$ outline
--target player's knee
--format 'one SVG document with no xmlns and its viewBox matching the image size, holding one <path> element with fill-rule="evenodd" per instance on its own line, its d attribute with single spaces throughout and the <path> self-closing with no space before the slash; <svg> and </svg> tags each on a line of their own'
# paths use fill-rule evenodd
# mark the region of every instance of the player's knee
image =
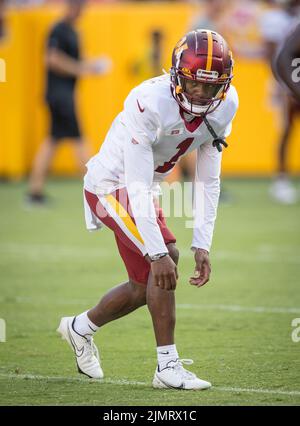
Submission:
<svg viewBox="0 0 300 426">
<path fill-rule="evenodd" d="M 170 256 L 176 265 L 178 265 L 179 257 L 179 251 L 176 246 L 175 243 L 171 243 L 167 245 L 167 246 L 169 253 Z"/>
<path fill-rule="evenodd" d="M 134 282 L 134 281 L 130 279 L 128 285 L 129 285 L 134 299 L 139 301 L 141 305 L 145 304 L 146 302 L 146 286 L 140 283 Z"/>
</svg>

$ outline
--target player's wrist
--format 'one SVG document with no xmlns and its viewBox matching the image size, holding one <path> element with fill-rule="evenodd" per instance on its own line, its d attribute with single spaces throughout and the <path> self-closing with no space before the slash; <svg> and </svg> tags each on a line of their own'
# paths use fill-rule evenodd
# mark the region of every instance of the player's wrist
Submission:
<svg viewBox="0 0 300 426">
<path fill-rule="evenodd" d="M 152 263 L 153 262 L 154 262 L 161 259 L 165 257 L 169 254 L 168 252 L 165 252 L 161 253 L 155 254 L 151 256 L 149 256 L 149 257 Z"/>
<path fill-rule="evenodd" d="M 209 255 L 209 251 L 208 250 L 203 248 L 197 247 L 192 246 L 191 249 L 194 253 L 199 252 L 203 252 L 207 254 L 208 255 Z"/>
</svg>

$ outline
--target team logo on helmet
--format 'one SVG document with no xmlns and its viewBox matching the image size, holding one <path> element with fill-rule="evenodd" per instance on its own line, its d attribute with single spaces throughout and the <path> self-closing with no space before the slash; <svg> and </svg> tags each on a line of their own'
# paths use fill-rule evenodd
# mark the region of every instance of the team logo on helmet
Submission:
<svg viewBox="0 0 300 426">
<path fill-rule="evenodd" d="M 191 76 L 192 74 L 190 69 L 186 68 L 182 68 L 182 73 L 187 76 Z"/>
</svg>

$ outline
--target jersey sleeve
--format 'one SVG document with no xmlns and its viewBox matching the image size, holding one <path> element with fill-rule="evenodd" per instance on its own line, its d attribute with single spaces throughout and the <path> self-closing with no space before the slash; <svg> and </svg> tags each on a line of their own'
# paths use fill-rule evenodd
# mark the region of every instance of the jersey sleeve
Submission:
<svg viewBox="0 0 300 426">
<path fill-rule="evenodd" d="M 209 141 L 198 148 L 197 153 L 197 157 L 195 178 L 194 199 L 194 226 L 192 248 L 201 248 L 210 251 L 213 235 L 214 225 L 216 217 L 220 190 L 220 181 L 221 161 L 222 155 Z"/>
<path fill-rule="evenodd" d="M 211 247 L 215 222 L 217 214 L 217 210 L 220 191 L 220 179 L 222 154 L 212 144 L 212 139 L 199 147 L 197 151 L 197 156 L 195 178 L 194 203 L 194 227 L 192 247 L 205 249 L 209 251 Z M 226 108 L 220 111 L 217 122 L 216 130 L 219 137 L 228 137 L 232 129 L 232 121 L 237 111 L 238 105 L 238 96 L 234 87 L 232 86 L 226 100 Z"/>
<path fill-rule="evenodd" d="M 142 89 L 136 88 L 129 94 L 125 101 L 122 120 L 132 138 L 136 140 L 141 145 L 151 145 L 156 139 L 159 126 L 159 119 L 154 107 L 147 93 L 143 93 Z"/>
<path fill-rule="evenodd" d="M 160 253 L 169 253 L 157 222 L 155 210 L 151 188 L 153 183 L 154 167 L 153 153 L 151 144 L 143 144 L 133 140 L 132 136 L 128 136 L 125 141 L 124 150 L 125 180 L 126 186 L 131 207 L 137 228 L 143 240 L 145 247 L 145 252 L 151 256 Z"/>
</svg>

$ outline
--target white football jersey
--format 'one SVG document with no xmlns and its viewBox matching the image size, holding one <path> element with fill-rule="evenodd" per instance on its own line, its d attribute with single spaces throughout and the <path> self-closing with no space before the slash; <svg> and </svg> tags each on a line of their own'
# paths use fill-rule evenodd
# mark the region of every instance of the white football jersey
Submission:
<svg viewBox="0 0 300 426">
<path fill-rule="evenodd" d="M 124 103 L 124 109 L 115 119 L 98 153 L 87 164 L 88 171 L 85 177 L 85 187 L 88 191 L 101 195 L 107 194 L 119 188 L 126 186 L 137 227 L 145 243 L 147 252 L 151 255 L 167 251 L 158 226 L 156 222 L 152 199 L 160 183 L 171 171 L 180 158 L 193 150 L 197 149 L 196 181 L 204 183 L 204 210 L 203 217 L 198 221 L 202 225 L 194 229 L 193 246 L 209 250 L 210 248 L 219 194 L 219 180 L 222 154 L 212 144 L 213 138 L 201 118 L 196 117 L 191 122 L 186 120 L 191 117 L 181 111 L 176 101 L 172 95 L 169 75 L 165 75 L 145 81 L 130 92 Z M 206 116 L 218 136 L 227 137 L 230 133 L 232 120 L 236 112 L 238 104 L 238 99 L 236 89 L 231 86 L 225 99 L 213 113 Z M 149 215 L 140 214 L 140 206 L 147 206 Z"/>
</svg>

